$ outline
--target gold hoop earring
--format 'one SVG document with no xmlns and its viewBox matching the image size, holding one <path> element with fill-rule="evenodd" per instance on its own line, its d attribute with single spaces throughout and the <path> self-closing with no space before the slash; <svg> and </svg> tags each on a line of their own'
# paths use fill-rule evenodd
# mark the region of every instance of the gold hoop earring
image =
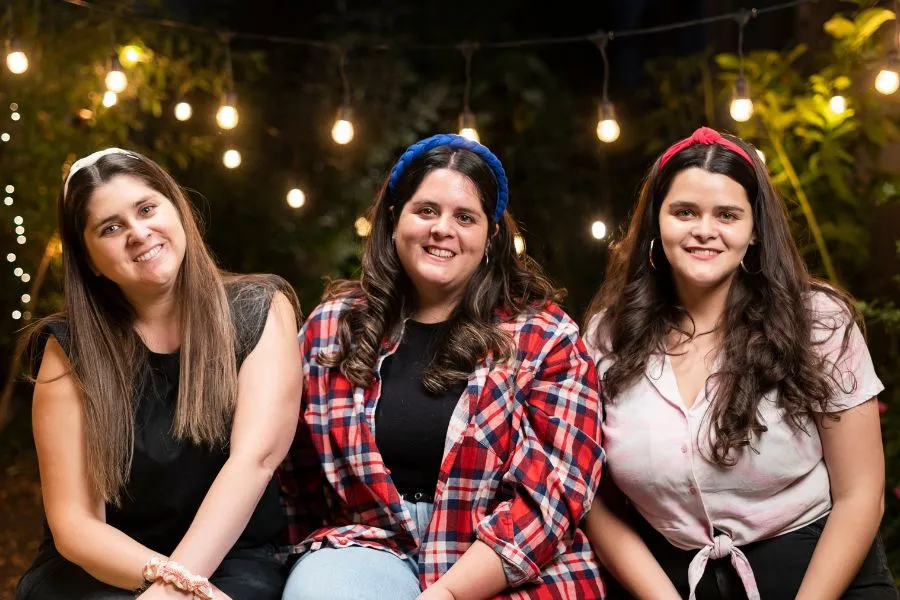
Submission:
<svg viewBox="0 0 900 600">
<path fill-rule="evenodd" d="M 740 265 L 742 269 L 746 274 L 751 275 L 757 275 L 761 273 L 762 273 L 762 266 L 760 263 L 760 268 L 759 270 L 754 272 L 747 269 L 747 268 L 744 263 L 744 258 L 742 258 L 740 262 Z"/>
<path fill-rule="evenodd" d="M 655 238 L 652 238 L 650 244 L 648 255 L 649 261 L 652 270 L 658 270 L 653 259 L 653 254 Z"/>
</svg>

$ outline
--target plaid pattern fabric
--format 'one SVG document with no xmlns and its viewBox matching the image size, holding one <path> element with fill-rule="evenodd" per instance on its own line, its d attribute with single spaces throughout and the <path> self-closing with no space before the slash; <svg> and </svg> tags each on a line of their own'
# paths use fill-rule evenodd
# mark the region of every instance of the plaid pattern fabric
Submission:
<svg viewBox="0 0 900 600">
<path fill-rule="evenodd" d="M 383 549 L 404 558 L 417 555 L 423 590 L 447 571 L 477 538 L 492 547 L 502 559 L 511 587 L 500 598 L 603 598 L 599 567 L 584 533 L 577 526 L 592 502 L 603 464 L 596 370 L 579 336 L 577 325 L 552 302 L 536 312 L 497 321 L 515 344 L 511 359 L 501 362 L 489 358 L 478 364 L 451 419 L 429 529 L 420 540 L 376 447 L 373 423 L 381 383 L 377 376 L 366 389 L 353 386 L 337 369 L 320 365 L 319 354 L 336 352 L 339 317 L 350 301 L 341 298 L 323 303 L 309 316 L 300 334 L 305 363 L 304 405 L 298 436 L 280 472 L 289 522 L 289 552 L 297 554 L 323 547 L 356 545 Z M 376 367 L 396 349 L 402 336 L 402 326 L 384 344 Z"/>
</svg>

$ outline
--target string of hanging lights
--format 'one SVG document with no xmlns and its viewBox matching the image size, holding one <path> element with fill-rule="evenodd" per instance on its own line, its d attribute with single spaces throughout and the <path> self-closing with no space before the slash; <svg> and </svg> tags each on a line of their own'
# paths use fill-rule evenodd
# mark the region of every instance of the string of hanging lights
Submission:
<svg viewBox="0 0 900 600">
<path fill-rule="evenodd" d="M 549 45 L 591 43 L 599 49 L 603 66 L 602 95 L 599 105 L 596 133 L 601 143 L 610 144 L 619 139 L 622 129 L 609 96 L 610 67 L 607 50 L 614 39 L 655 34 L 691 27 L 729 21 L 737 23 L 739 72 L 733 87 L 729 113 L 736 122 L 745 122 L 752 118 L 754 110 L 750 87 L 744 75 L 744 30 L 750 21 L 764 14 L 791 8 L 818 0 L 792 0 L 764 8 L 742 9 L 734 12 L 651 27 L 617 31 L 604 31 L 578 36 L 531 38 L 498 42 L 463 42 L 455 44 L 406 44 L 380 41 L 376 49 L 451 50 L 461 51 L 465 62 L 465 82 L 459 124 L 459 134 L 476 141 L 480 140 L 475 114 L 471 109 L 472 59 L 476 49 L 505 49 Z M 296 37 L 263 35 L 243 32 L 213 30 L 177 21 L 156 19 L 134 15 L 134 18 L 166 27 L 219 36 L 224 46 L 225 88 L 215 118 L 218 127 L 227 132 L 235 128 L 240 121 L 232 67 L 231 42 L 237 38 L 280 44 L 301 45 L 329 50 L 337 54 L 342 98 L 331 132 L 333 141 L 342 146 L 352 143 L 355 135 L 345 48 L 333 42 Z M 141 60 L 141 48 L 126 45 L 120 52 L 113 51 L 109 58 L 102 103 L 107 108 L 115 106 L 119 94 L 128 88 L 127 67 Z M 894 48 L 888 52 L 874 82 L 874 88 L 881 94 L 894 94 L 900 87 L 900 19 L 895 19 Z M 13 27 L 11 7 L 8 14 L 9 32 L 5 41 L 7 67 L 12 74 L 21 75 L 28 70 L 29 60 Z M 194 109 L 184 95 L 179 94 L 173 108 L 175 118 L 182 123 L 192 118 Z M 240 151 L 229 142 L 221 158 L 225 168 L 237 169 L 243 163 Z M 847 110 L 847 100 L 835 85 L 828 103 L 833 114 L 841 114 Z M 61 0 L 68 4 L 110 14 L 116 19 L 122 13 L 86 0 Z M 286 201 L 294 209 L 302 208 L 308 200 L 302 190 L 295 188 L 287 192 Z M 591 226 L 592 235 L 599 240 L 606 236 L 605 225 L 598 221 Z M 524 252 L 524 240 L 516 239 L 516 252 Z M 900 0 L 893 0 L 896 15 L 900 15 Z M 114 19 L 110 29 L 113 49 L 115 30 Z M 364 225 L 357 223 L 357 232 L 368 232 Z M 9 141 L 9 133 L 2 133 L 0 141 Z M 15 111 L 10 118 L 17 119 Z"/>
</svg>

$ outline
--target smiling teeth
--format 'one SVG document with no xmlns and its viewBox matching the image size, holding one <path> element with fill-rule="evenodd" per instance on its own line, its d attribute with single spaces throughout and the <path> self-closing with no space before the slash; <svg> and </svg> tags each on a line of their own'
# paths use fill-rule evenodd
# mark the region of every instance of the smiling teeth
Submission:
<svg viewBox="0 0 900 600">
<path fill-rule="evenodd" d="M 162 249 L 162 245 L 158 245 L 134 259 L 135 262 L 143 262 L 148 260 L 154 257 L 160 253 Z"/>
<path fill-rule="evenodd" d="M 714 250 L 700 249 L 688 251 L 693 254 L 708 256 L 716 256 L 719 252 Z"/>
<path fill-rule="evenodd" d="M 446 250 L 431 248 L 426 248 L 426 252 L 432 255 L 443 258 L 450 258 L 455 255 L 451 252 Z"/>
</svg>

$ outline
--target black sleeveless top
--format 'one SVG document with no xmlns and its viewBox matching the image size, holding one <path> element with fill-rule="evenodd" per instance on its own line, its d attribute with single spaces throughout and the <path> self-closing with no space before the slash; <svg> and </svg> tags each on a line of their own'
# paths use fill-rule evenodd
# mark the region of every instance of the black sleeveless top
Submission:
<svg viewBox="0 0 900 600">
<path fill-rule="evenodd" d="M 172 553 L 189 528 L 205 496 L 228 457 L 228 450 L 193 445 L 189 440 L 174 440 L 172 429 L 179 386 L 180 353 L 160 354 L 148 351 L 149 371 L 136 382 L 134 455 L 128 480 L 121 497 L 121 507 L 106 504 L 106 522 L 152 550 L 168 555 Z M 277 483 L 274 477 L 267 486 L 247 526 L 233 548 L 251 547 L 277 541 L 286 523 L 280 503 Z M 235 313 L 233 302 L 233 321 L 237 327 L 238 345 L 247 349 L 236 357 L 239 369 L 244 359 L 260 340 L 265 323 L 264 317 L 259 323 L 249 323 Z M 36 377 L 41 355 L 49 334 L 55 336 L 64 350 L 68 351 L 68 328 L 64 319 L 46 325 L 33 371 Z M 49 528 L 45 526 L 45 538 L 52 539 Z"/>
</svg>

